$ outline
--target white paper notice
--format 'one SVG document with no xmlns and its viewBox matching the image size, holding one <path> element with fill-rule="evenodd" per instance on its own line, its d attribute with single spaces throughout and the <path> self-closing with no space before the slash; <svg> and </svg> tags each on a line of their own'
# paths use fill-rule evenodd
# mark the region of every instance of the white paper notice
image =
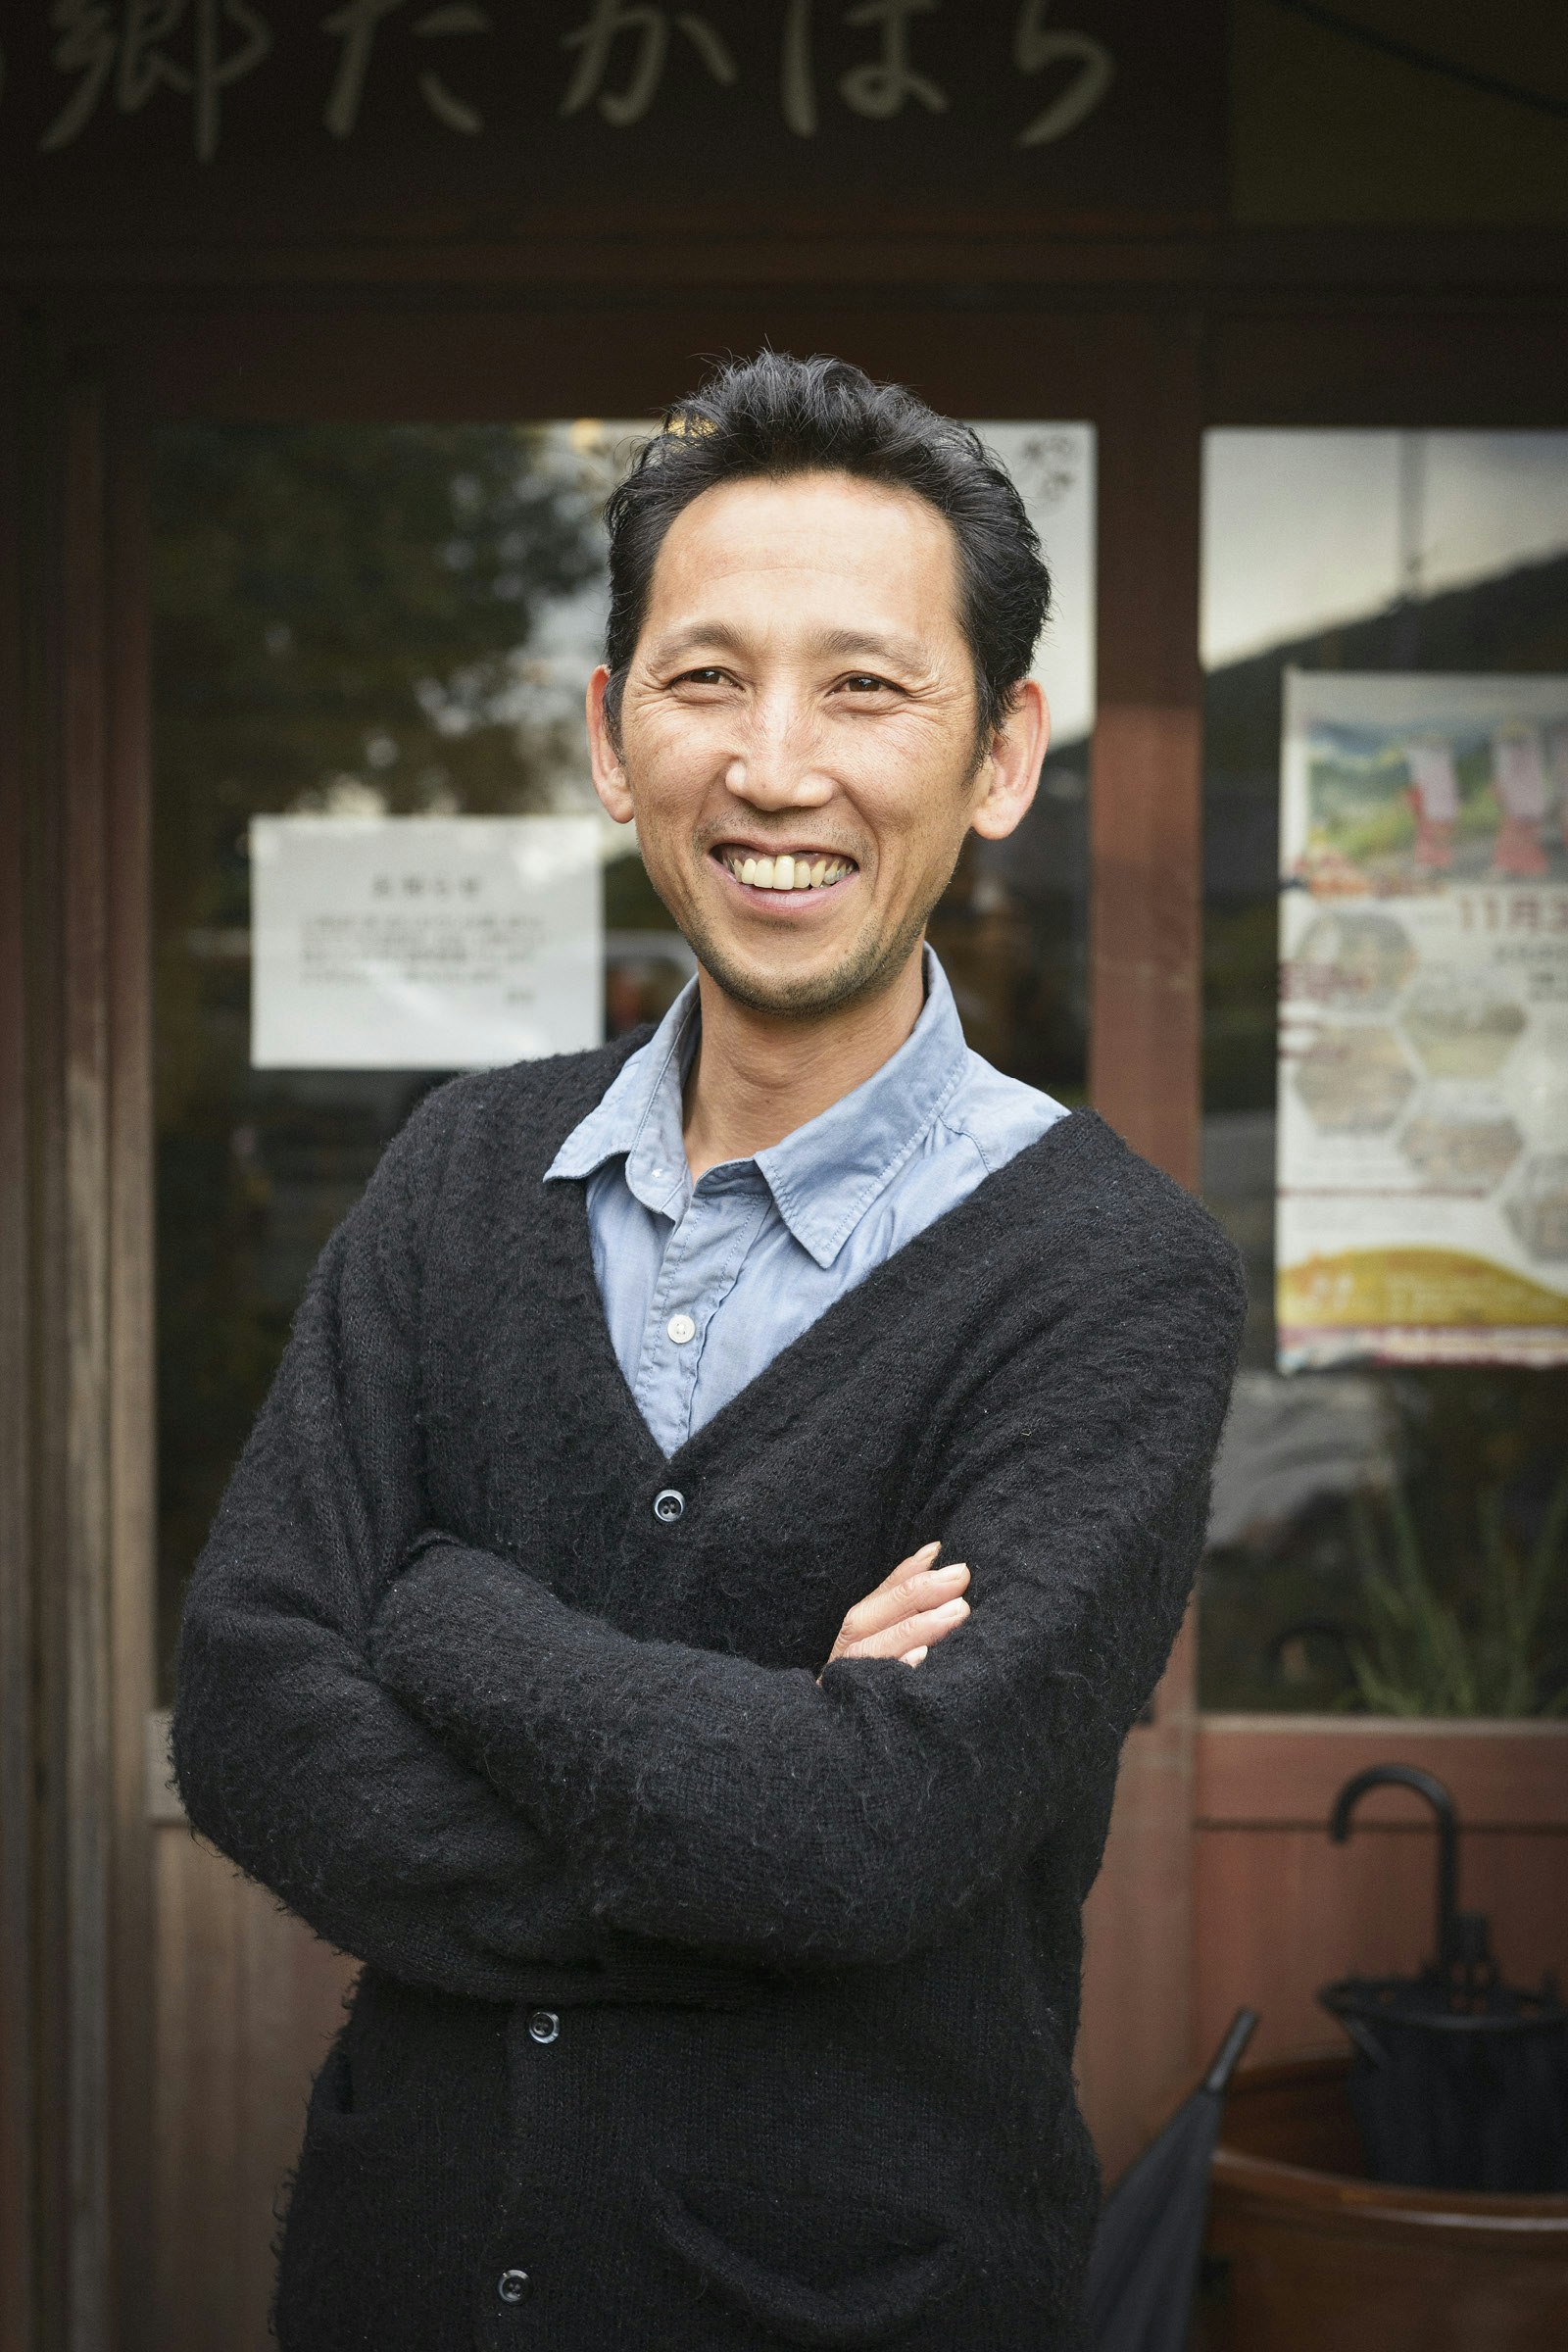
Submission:
<svg viewBox="0 0 1568 2352">
<path fill-rule="evenodd" d="M 468 817 L 340 817 L 258 816 L 249 828 L 252 892 L 252 1064 L 263 1068 L 473 1068 L 599 1045 L 603 1037 L 603 919 L 599 823 L 588 816 Z"/>
</svg>

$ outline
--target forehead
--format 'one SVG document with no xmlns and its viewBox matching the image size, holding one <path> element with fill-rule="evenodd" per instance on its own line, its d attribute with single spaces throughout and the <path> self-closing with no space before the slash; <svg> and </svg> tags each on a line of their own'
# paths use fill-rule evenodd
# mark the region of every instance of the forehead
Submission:
<svg viewBox="0 0 1568 2352">
<path fill-rule="evenodd" d="M 929 503 L 910 491 L 839 473 L 815 472 L 774 479 L 747 478 L 705 491 L 677 516 L 665 536 L 654 571 L 645 625 L 653 629 L 672 626 L 700 605 L 735 617 L 734 606 L 797 609 L 804 620 L 819 616 L 825 606 L 853 607 L 858 619 L 878 618 L 928 638 L 959 630 L 957 548 L 951 527 Z"/>
</svg>

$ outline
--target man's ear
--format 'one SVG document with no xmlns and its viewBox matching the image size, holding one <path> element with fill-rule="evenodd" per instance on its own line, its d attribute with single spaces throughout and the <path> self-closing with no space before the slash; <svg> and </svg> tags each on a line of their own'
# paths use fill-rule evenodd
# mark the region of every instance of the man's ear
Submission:
<svg viewBox="0 0 1568 2352">
<path fill-rule="evenodd" d="M 634 809 L 617 740 L 605 704 L 611 673 L 603 663 L 593 670 L 586 694 L 586 716 L 593 785 L 608 813 L 618 823 L 631 822 Z"/>
<path fill-rule="evenodd" d="M 982 767 L 984 789 L 970 819 L 972 828 L 985 839 L 1000 840 L 1011 834 L 1027 812 L 1035 797 L 1050 737 L 1050 714 L 1045 695 L 1037 680 L 1024 680 L 996 734 Z"/>
</svg>

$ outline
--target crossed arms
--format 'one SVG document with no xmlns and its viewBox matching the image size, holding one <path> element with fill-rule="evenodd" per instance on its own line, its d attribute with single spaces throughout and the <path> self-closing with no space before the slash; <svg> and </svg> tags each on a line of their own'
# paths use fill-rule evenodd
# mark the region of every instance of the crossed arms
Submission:
<svg viewBox="0 0 1568 2352">
<path fill-rule="evenodd" d="M 333 1943 L 397 1976 L 475 1998 L 521 1998 L 538 1967 L 594 1963 L 617 1936 L 788 1968 L 890 1961 L 940 1938 L 967 1908 L 1109 1788 L 1118 1745 L 1164 1661 L 1200 1544 L 1209 1464 L 1228 1388 L 1231 1331 L 1215 1332 L 1216 1298 L 1234 1321 L 1235 1275 L 1152 1256 L 1115 1297 L 1055 1317 L 1038 1363 L 1010 1358 L 980 1394 L 928 1506 L 949 1549 L 975 1562 L 973 1618 L 912 1673 L 894 1656 L 837 1656 L 817 1677 L 669 1642 L 637 1641 L 562 1603 L 524 1566 L 448 1539 L 426 1525 L 419 1463 L 417 1339 L 419 1235 L 429 1194 L 430 1112 L 416 1113 L 318 1265 L 278 1377 L 236 1471 L 192 1584 L 181 1632 L 172 1752 L 191 1822 Z M 1049 1412 L 1053 1365 L 1071 1361 L 1080 1410 L 1060 1421 Z"/>
</svg>

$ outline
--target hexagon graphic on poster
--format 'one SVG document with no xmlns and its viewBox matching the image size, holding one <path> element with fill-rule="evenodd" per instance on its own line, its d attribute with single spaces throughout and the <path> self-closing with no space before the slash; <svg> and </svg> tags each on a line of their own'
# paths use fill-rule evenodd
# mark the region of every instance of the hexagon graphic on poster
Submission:
<svg viewBox="0 0 1568 2352">
<path fill-rule="evenodd" d="M 1393 1126 L 1402 1113 L 1418 1081 L 1396 1031 L 1385 1024 L 1324 1026 L 1319 1030 L 1294 1069 L 1295 1089 L 1319 1129 L 1344 1134 L 1378 1134 Z"/>
<path fill-rule="evenodd" d="M 1516 997 L 1489 975 L 1439 969 L 1422 973 L 1410 990 L 1399 1012 L 1402 1028 L 1429 1075 L 1446 1080 L 1483 1080 L 1495 1078 L 1525 1029 L 1528 1015 Z"/>
<path fill-rule="evenodd" d="M 1568 1152 L 1533 1153 L 1524 1161 L 1505 1203 L 1506 1218 L 1532 1259 L 1568 1261 Z"/>
<path fill-rule="evenodd" d="M 1477 1195 L 1488 1194 L 1500 1183 L 1523 1150 L 1524 1137 L 1500 1097 L 1494 1090 L 1449 1083 L 1431 1086 L 1420 1096 L 1400 1135 L 1398 1149 L 1434 1191 Z"/>
<path fill-rule="evenodd" d="M 1396 918 L 1382 912 L 1356 909 L 1327 912 L 1312 923 L 1298 947 L 1294 960 L 1294 985 L 1298 995 L 1331 1010 L 1375 1013 L 1388 1011 L 1416 967 L 1417 956 L 1406 930 Z"/>
</svg>

